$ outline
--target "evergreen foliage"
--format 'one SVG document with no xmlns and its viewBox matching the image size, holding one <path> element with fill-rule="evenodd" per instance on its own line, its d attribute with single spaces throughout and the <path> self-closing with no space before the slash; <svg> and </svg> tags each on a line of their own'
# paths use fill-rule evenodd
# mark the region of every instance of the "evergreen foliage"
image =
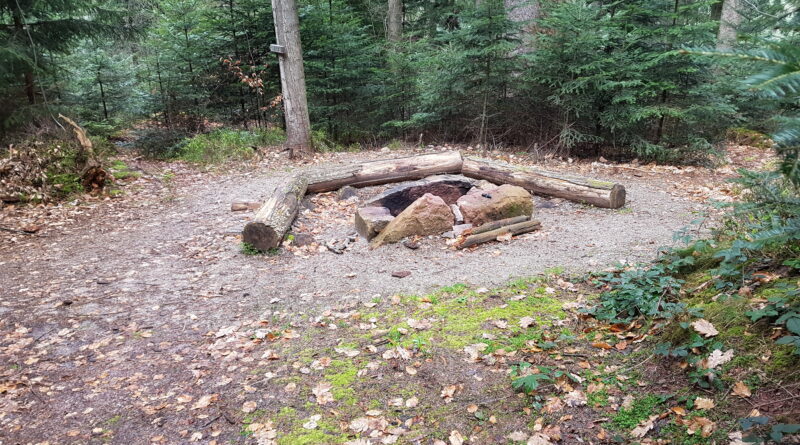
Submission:
<svg viewBox="0 0 800 445">
<path fill-rule="evenodd" d="M 531 22 L 518 22 L 509 13 L 510 3 L 497 0 L 403 1 L 403 39 L 397 43 L 385 40 L 386 4 L 355 0 L 301 0 L 299 10 L 311 120 L 320 137 L 341 144 L 378 144 L 398 138 L 416 142 L 455 141 L 490 147 L 511 145 L 569 156 L 586 155 L 686 163 L 705 162 L 731 126 L 766 132 L 776 128 L 775 103 L 763 95 L 738 87 L 734 79 L 761 60 L 779 61 L 796 48 L 792 27 L 799 18 L 794 4 L 759 0 L 744 5 L 739 57 L 752 59 L 749 65 L 710 58 L 683 48 L 714 46 L 718 25 L 714 2 L 699 0 L 635 0 L 620 2 L 577 0 L 536 2 L 539 13 Z M 270 2 L 258 0 L 56 0 L 14 0 L 0 4 L 0 93 L 5 98 L 0 109 L 3 129 L 20 128 L 43 108 L 68 110 L 97 133 L 108 134 L 134 120 L 149 119 L 169 131 L 193 133 L 211 131 L 210 121 L 252 129 L 282 127 L 280 85 L 277 58 L 268 48 L 275 41 Z M 786 71 L 762 88 L 775 94 L 798 89 L 796 66 L 780 62 L 772 74 Z M 797 106 L 795 100 L 784 96 L 777 107 L 785 111 Z M 777 141 L 798 136 L 791 128 L 775 135 Z M 766 47 L 756 54 L 748 49 Z"/>
</svg>

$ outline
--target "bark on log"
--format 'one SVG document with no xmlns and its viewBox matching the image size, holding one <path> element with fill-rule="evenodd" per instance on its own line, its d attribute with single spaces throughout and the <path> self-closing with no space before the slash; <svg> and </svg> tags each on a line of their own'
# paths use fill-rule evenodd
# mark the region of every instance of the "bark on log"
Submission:
<svg viewBox="0 0 800 445">
<path fill-rule="evenodd" d="M 537 194 L 562 198 L 582 203 L 592 204 L 599 207 L 616 209 L 624 206 L 626 193 L 624 186 L 611 182 L 602 181 L 540 170 L 528 167 L 516 166 L 501 162 L 469 157 L 463 160 L 462 174 L 469 177 L 487 180 L 494 183 L 517 185 Z"/>
<path fill-rule="evenodd" d="M 477 227 L 468 230 L 464 232 L 469 235 L 475 235 L 494 230 L 507 226 L 528 221 L 531 219 L 528 215 L 521 215 L 519 216 L 513 217 L 487 223 Z"/>
<path fill-rule="evenodd" d="M 479 244 L 496 240 L 498 236 L 508 233 L 515 235 L 526 233 L 539 229 L 541 227 L 541 223 L 535 220 L 531 220 L 501 227 L 496 229 L 465 237 L 461 242 L 456 244 L 457 249 L 461 249 L 473 246 Z"/>
<path fill-rule="evenodd" d="M 310 171 L 304 174 L 308 179 L 308 193 L 314 193 L 325 192 L 335 190 L 347 185 L 355 187 L 362 187 L 396 182 L 400 181 L 421 179 L 431 175 L 454 173 L 460 173 L 462 169 L 462 158 L 459 151 L 450 151 L 395 159 L 374 161 L 345 167 L 324 170 Z"/>
<path fill-rule="evenodd" d="M 300 203 L 307 190 L 307 179 L 302 175 L 296 175 L 289 180 L 276 187 L 271 197 L 258 211 L 251 222 L 246 225 L 242 233 L 243 241 L 251 245 L 258 250 L 263 251 L 278 247 L 291 226 L 297 214 Z"/>
</svg>

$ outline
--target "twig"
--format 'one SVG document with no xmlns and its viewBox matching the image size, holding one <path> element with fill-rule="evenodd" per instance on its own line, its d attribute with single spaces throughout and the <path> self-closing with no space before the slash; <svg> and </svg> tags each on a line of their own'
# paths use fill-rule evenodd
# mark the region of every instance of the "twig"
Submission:
<svg viewBox="0 0 800 445">
<path fill-rule="evenodd" d="M 761 403 L 756 405 L 753 405 L 753 407 L 757 408 L 759 407 L 773 404 L 788 401 L 800 397 L 800 395 L 796 395 L 794 396 L 785 398 Z"/>
<path fill-rule="evenodd" d="M 0 225 L 0 230 L 13 233 L 18 233 L 28 235 L 33 235 L 33 233 L 30 233 L 22 230 L 9 228 L 1 226 Z"/>
</svg>

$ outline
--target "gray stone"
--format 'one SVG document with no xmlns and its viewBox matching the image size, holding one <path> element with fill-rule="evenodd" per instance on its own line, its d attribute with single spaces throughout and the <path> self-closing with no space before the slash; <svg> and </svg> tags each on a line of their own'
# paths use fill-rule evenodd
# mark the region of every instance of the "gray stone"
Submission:
<svg viewBox="0 0 800 445">
<path fill-rule="evenodd" d="M 355 216 L 355 226 L 358 233 L 367 240 L 371 240 L 381 232 L 394 218 L 386 207 L 362 207 L 357 210 Z"/>
<path fill-rule="evenodd" d="M 351 186 L 344 186 L 337 191 L 337 198 L 340 200 L 345 200 L 358 197 L 358 190 Z"/>
</svg>

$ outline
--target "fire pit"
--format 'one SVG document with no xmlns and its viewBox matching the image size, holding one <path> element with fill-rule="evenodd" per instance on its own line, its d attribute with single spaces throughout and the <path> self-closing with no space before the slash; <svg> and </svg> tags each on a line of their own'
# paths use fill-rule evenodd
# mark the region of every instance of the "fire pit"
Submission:
<svg viewBox="0 0 800 445">
<path fill-rule="evenodd" d="M 620 208 L 625 204 L 625 188 L 619 184 L 557 173 L 477 158 L 464 157 L 457 151 L 434 153 L 305 172 L 294 175 L 278 187 L 242 231 L 243 241 L 262 251 L 278 247 L 291 227 L 298 211 L 299 204 L 305 194 L 332 191 L 346 186 L 363 187 L 412 180 L 417 181 L 396 187 L 370 200 L 370 205 L 360 208 L 355 222 L 360 233 L 370 241 L 373 247 L 397 241 L 407 236 L 440 234 L 450 230 L 464 230 L 460 223 L 471 224 L 461 236 L 458 246 L 463 247 L 492 239 L 535 230 L 540 223 L 530 220 L 533 208 L 530 192 L 613 209 Z"/>
<path fill-rule="evenodd" d="M 459 175 L 440 175 L 398 185 L 367 201 L 364 206 L 358 209 L 355 216 L 355 226 L 360 235 L 371 241 L 371 247 L 398 242 L 407 237 L 437 235 L 447 232 L 460 235 L 474 227 L 512 218 L 517 222 L 529 220 L 533 212 L 533 202 L 530 193 L 521 187 L 510 185 L 497 186 L 485 181 L 478 181 Z"/>
</svg>

